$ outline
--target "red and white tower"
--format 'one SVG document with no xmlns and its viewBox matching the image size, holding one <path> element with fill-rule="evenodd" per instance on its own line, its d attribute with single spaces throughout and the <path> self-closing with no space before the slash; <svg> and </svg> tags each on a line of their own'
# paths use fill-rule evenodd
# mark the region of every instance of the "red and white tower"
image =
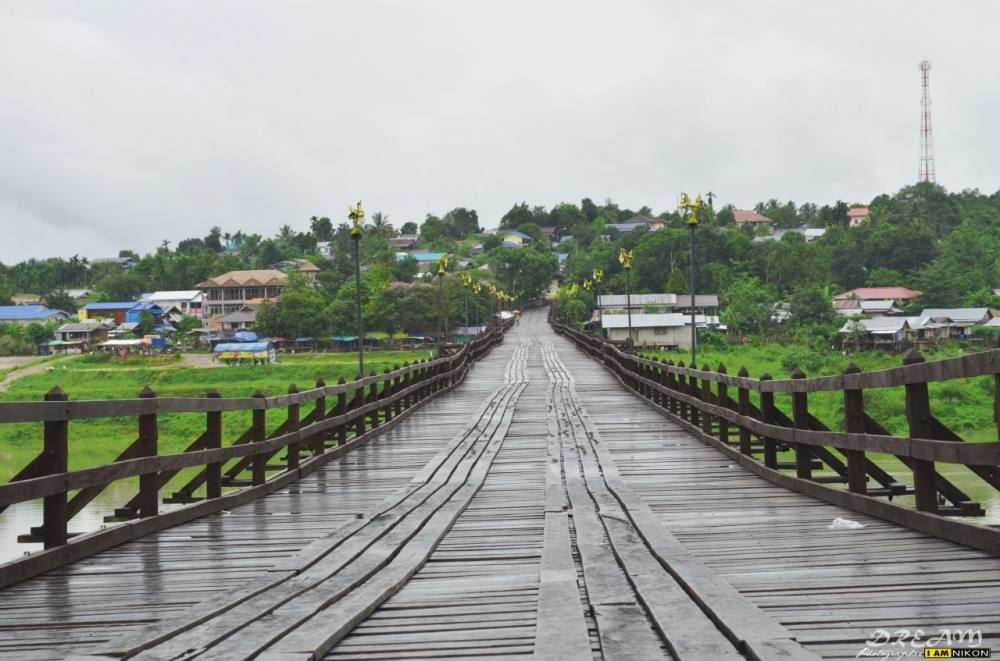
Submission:
<svg viewBox="0 0 1000 661">
<path fill-rule="evenodd" d="M 929 72 L 932 66 L 928 60 L 922 60 L 919 66 L 922 78 L 922 95 L 920 159 L 918 181 L 923 182 L 936 182 L 930 107 L 931 103 L 929 91 Z"/>
</svg>

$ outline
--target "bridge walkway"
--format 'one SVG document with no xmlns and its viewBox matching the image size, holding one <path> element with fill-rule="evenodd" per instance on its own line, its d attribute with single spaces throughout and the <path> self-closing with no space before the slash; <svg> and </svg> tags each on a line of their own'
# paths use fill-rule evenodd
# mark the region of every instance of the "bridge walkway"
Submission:
<svg viewBox="0 0 1000 661">
<path fill-rule="evenodd" d="M 0 603 L 0 653 L 7 658 L 65 658 L 70 651 L 104 657 L 309 659 L 484 658 L 593 659 L 855 658 L 875 630 L 981 630 L 985 644 L 1000 647 L 1000 559 L 829 505 L 763 481 L 688 435 L 619 385 L 610 374 L 549 329 L 536 313 L 511 330 L 507 339 L 456 390 L 430 402 L 402 425 L 284 491 L 241 508 L 138 540 L 6 590 Z M 855 519 L 866 527 L 856 530 L 830 530 L 836 517 Z"/>
</svg>

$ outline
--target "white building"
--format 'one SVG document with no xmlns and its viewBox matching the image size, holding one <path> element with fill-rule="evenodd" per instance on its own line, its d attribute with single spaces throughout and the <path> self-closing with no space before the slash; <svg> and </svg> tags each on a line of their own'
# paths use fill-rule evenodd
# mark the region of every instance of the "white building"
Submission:
<svg viewBox="0 0 1000 661">
<path fill-rule="evenodd" d="M 159 291 L 142 294 L 140 298 L 140 302 L 148 302 L 157 304 L 162 309 L 177 308 L 183 315 L 200 316 L 202 312 L 202 303 L 203 293 L 199 290 L 177 290 L 175 291 Z"/>
<path fill-rule="evenodd" d="M 678 348 L 690 348 L 691 340 L 690 315 L 678 313 L 654 313 L 637 314 L 633 313 L 631 317 L 632 334 L 635 345 L 639 347 Z M 627 314 L 603 314 L 601 318 L 602 326 L 608 338 L 613 341 L 628 341 L 629 319 Z M 718 316 L 695 314 L 695 323 L 698 329 L 709 328 L 719 330 L 726 330 L 720 325 Z"/>
</svg>

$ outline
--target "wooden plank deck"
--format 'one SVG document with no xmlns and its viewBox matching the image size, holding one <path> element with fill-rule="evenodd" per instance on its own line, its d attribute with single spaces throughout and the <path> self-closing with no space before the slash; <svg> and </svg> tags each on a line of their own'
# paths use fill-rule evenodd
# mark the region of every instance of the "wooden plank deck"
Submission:
<svg viewBox="0 0 1000 661">
<path fill-rule="evenodd" d="M 145 626 L 185 613 L 195 605 L 258 578 L 276 563 L 349 522 L 404 485 L 466 424 L 469 415 L 500 382 L 513 345 L 505 342 L 472 369 L 468 378 L 444 398 L 435 398 L 413 413 L 411 419 L 378 437 L 376 441 L 335 460 L 286 489 L 224 513 L 211 516 L 136 540 L 50 573 L 3 590 L 0 602 L 0 659 L 26 659 L 64 658 L 67 650 L 89 651 L 120 637 L 128 637 Z"/>
<path fill-rule="evenodd" d="M 624 388 L 609 374 L 562 337 L 555 337 L 558 352 L 576 378 L 576 391 L 625 479 L 681 543 L 740 592 L 795 633 L 806 648 L 830 659 L 855 658 L 875 629 L 925 631 L 924 638 L 945 629 L 982 630 L 984 644 L 1000 650 L 1000 558 L 824 503 L 766 482 L 690 436 Z M 828 526 L 838 517 L 859 521 L 867 527 L 857 530 L 830 530 Z"/>
<path fill-rule="evenodd" d="M 122 658 L 397 659 L 401 658 L 550 659 L 787 659 L 854 658 L 875 629 L 978 629 L 995 648 L 1000 640 L 1000 559 L 840 509 L 764 482 L 685 433 L 624 388 L 604 369 L 549 330 L 541 313 L 532 313 L 453 391 L 430 402 L 397 428 L 285 490 L 238 508 L 138 540 L 3 591 L 0 603 L 0 658 Z M 863 521 L 862 530 L 828 530 L 837 516 Z"/>
</svg>

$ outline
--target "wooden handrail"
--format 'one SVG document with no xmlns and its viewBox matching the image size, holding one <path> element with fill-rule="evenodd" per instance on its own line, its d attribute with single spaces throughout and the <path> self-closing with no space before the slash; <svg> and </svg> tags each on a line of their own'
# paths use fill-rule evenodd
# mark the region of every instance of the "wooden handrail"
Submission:
<svg viewBox="0 0 1000 661">
<path fill-rule="evenodd" d="M 757 380 L 749 377 L 744 367 L 733 377 L 720 365 L 719 370 L 697 369 L 637 356 L 603 339 L 585 334 L 550 316 L 553 328 L 608 368 L 623 383 L 701 439 L 718 446 L 767 479 L 837 503 L 849 506 L 1000 554 L 1000 531 L 960 521 L 940 524 L 938 515 L 982 516 L 985 510 L 936 470 L 936 463 L 962 465 L 995 489 L 1000 490 L 1000 442 L 967 443 L 933 415 L 927 383 L 954 379 L 993 375 L 995 420 L 1000 425 L 1000 349 L 927 363 L 916 351 L 908 355 L 901 367 L 864 373 L 852 364 L 840 375 L 808 379 L 799 369 L 788 380 L 776 380 L 765 374 Z M 892 436 L 864 412 L 864 389 L 905 386 L 909 435 Z M 834 391 L 843 393 L 845 432 L 832 431 L 809 412 L 808 393 Z M 833 481 L 843 482 L 851 496 L 874 497 L 914 494 L 917 512 L 892 503 L 849 500 L 843 491 L 824 486 Z M 911 488 L 880 467 L 868 453 L 894 454 L 909 470 L 914 484 Z M 790 394 L 793 410 L 790 418 L 774 405 L 774 393 Z M 835 475 L 814 477 L 814 470 L 825 464 Z M 760 408 L 754 407 L 749 398 L 751 390 L 760 394 Z M 781 461 L 781 451 L 793 451 L 795 462 Z M 737 387 L 736 400 L 727 390 Z M 906 509 L 907 516 L 894 513 Z"/>
<path fill-rule="evenodd" d="M 80 490 L 88 502 L 113 481 L 139 476 L 140 492 L 115 514 L 114 520 L 157 516 L 160 489 L 182 469 L 203 466 L 203 470 L 180 491 L 175 502 L 194 502 L 194 491 L 205 484 L 207 500 L 223 498 L 222 487 L 241 473 L 249 470 L 253 479 L 243 485 L 260 486 L 267 482 L 268 459 L 285 448 L 286 455 L 282 473 L 298 473 L 301 459 L 313 460 L 325 453 L 328 439 L 334 449 L 351 445 L 349 438 L 369 437 L 375 429 L 462 381 L 469 367 L 501 342 L 510 321 L 469 342 L 453 355 L 401 367 L 329 386 L 320 379 L 314 388 L 301 391 L 293 384 L 286 395 L 266 397 L 260 392 L 249 398 L 223 398 L 213 389 L 203 398 L 159 398 L 148 387 L 135 399 L 87 401 L 68 401 L 65 393 L 55 387 L 42 402 L 0 402 L 0 423 L 43 422 L 45 426 L 45 449 L 7 484 L 0 484 L 0 512 L 10 505 L 45 498 L 43 525 L 20 537 L 21 541 L 44 541 L 46 549 L 73 543 L 67 539 L 66 523 L 81 507 L 67 508 L 67 492 Z M 121 416 L 138 418 L 138 439 L 110 465 L 67 471 L 67 421 Z M 206 413 L 206 430 L 180 454 L 158 454 L 159 416 L 170 413 Z M 227 446 L 221 446 L 222 411 L 253 411 L 253 425 L 238 440 Z M 268 437 L 264 431 L 266 410 L 287 408 L 286 419 Z M 223 475 L 223 464 L 234 459 L 240 460 Z M 315 403 L 304 416 L 300 405 Z M 370 431 L 366 434 L 365 419 L 370 419 Z M 354 393 L 352 404 L 347 404 L 349 393 Z M 333 405 L 327 410 L 328 396 Z"/>
<path fill-rule="evenodd" d="M 109 417 L 128 417 L 151 414 L 176 413 L 200 413 L 279 408 L 311 402 L 322 397 L 333 396 L 388 381 L 421 369 L 449 364 L 466 351 L 469 345 L 465 345 L 457 355 L 408 366 L 388 373 L 372 375 L 348 383 L 324 386 L 285 395 L 260 398 L 218 398 L 208 399 L 189 397 L 143 398 L 104 400 L 46 401 L 36 402 L 0 402 L 0 423 L 40 422 L 58 420 L 76 420 Z"/>
</svg>

